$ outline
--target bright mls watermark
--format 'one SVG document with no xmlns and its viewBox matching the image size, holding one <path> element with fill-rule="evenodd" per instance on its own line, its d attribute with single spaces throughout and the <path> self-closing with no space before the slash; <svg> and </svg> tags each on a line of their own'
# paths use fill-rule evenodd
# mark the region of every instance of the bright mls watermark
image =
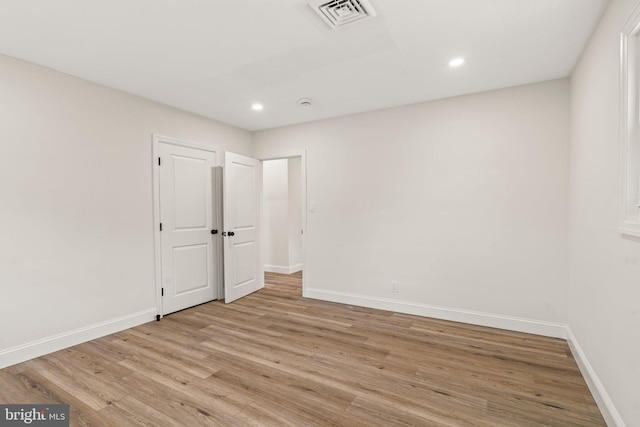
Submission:
<svg viewBox="0 0 640 427">
<path fill-rule="evenodd" d="M 0 427 L 30 426 L 45 427 L 69 427 L 69 405 L 63 404 L 0 404 Z"/>
</svg>

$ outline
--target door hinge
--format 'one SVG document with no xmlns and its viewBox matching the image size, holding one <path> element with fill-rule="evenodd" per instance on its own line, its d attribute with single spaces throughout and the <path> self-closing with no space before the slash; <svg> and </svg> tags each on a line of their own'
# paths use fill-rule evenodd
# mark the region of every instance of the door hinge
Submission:
<svg viewBox="0 0 640 427">
<path fill-rule="evenodd" d="M 158 161 L 158 166 L 161 166 L 161 159 L 159 156 Z"/>
<path fill-rule="evenodd" d="M 164 288 L 161 288 L 161 296 L 164 296 Z"/>
<path fill-rule="evenodd" d="M 162 231 L 163 231 L 163 227 L 161 222 L 159 225 L 159 230 Z"/>
</svg>

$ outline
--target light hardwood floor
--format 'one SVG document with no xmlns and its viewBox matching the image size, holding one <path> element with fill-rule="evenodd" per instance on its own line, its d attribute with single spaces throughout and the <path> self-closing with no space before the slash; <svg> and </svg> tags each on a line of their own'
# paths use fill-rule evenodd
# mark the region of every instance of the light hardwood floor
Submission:
<svg viewBox="0 0 640 427">
<path fill-rule="evenodd" d="M 118 426 L 486 426 L 605 426 L 565 341 L 301 298 L 301 275 L 267 274 L 265 289 L 228 305 L 216 301 L 176 313 L 154 322 L 38 358 L 0 371 L 0 403 L 68 403 L 71 407 L 71 425 Z"/>
</svg>

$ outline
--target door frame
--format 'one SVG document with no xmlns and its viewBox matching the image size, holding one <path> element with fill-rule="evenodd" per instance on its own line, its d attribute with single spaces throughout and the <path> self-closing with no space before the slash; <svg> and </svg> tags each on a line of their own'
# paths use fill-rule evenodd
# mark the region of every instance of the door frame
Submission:
<svg viewBox="0 0 640 427">
<path fill-rule="evenodd" d="M 272 160 L 277 160 L 293 158 L 297 157 L 301 158 L 301 172 L 302 212 L 302 263 L 303 267 L 302 282 L 302 294 L 304 298 L 310 282 L 310 279 L 308 266 L 309 262 L 307 247 L 307 240 L 308 236 L 307 227 L 307 157 L 306 150 L 300 150 L 284 151 L 282 152 L 278 151 L 263 153 L 256 158 L 262 162 Z M 264 231 L 264 223 L 264 215 L 261 215 L 262 227 Z"/>
<path fill-rule="evenodd" d="M 158 320 L 163 317 L 162 284 L 161 245 L 161 233 L 159 228 L 160 220 L 160 193 L 159 170 L 158 160 L 159 156 L 159 144 L 164 143 L 189 148 L 197 149 L 215 153 L 216 157 L 214 171 L 212 171 L 212 184 L 219 190 L 220 184 L 218 171 L 223 153 L 219 148 L 153 133 L 152 136 L 152 157 L 153 215 L 154 251 L 154 262 L 156 301 L 156 317 Z M 217 273 L 218 289 L 218 299 L 223 295 L 222 258 L 222 244 L 221 239 L 216 239 L 217 259 L 213 261 L 218 265 Z M 216 206 L 216 211 L 214 215 L 217 219 L 221 230 L 222 218 L 221 206 Z"/>
</svg>

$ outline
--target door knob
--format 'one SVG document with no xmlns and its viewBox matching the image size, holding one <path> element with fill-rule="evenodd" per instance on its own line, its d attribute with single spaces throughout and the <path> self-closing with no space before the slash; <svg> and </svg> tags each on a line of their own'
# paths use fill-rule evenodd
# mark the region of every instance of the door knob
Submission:
<svg viewBox="0 0 640 427">
<path fill-rule="evenodd" d="M 216 229 L 212 229 L 211 232 L 212 235 L 218 234 L 218 230 Z"/>
<path fill-rule="evenodd" d="M 228 236 L 232 237 L 233 236 L 236 234 L 232 231 L 229 231 L 228 234 Z"/>
</svg>

